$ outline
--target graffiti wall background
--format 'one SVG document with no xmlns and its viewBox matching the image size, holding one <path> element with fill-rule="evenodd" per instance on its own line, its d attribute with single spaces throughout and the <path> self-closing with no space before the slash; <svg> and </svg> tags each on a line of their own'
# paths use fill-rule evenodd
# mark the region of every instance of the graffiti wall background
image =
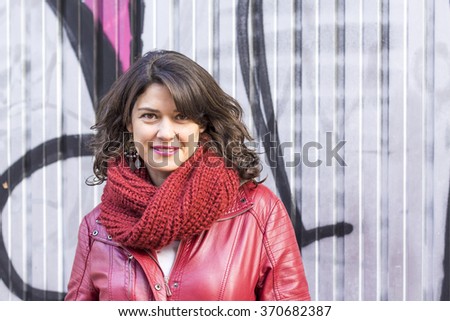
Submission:
<svg viewBox="0 0 450 321">
<path fill-rule="evenodd" d="M 262 154 L 267 184 L 277 192 L 288 209 L 297 232 L 313 300 L 450 300 L 450 212 L 448 208 L 450 173 L 450 53 L 450 6 L 448 0 L 319 0 L 287 1 L 265 0 L 0 0 L 0 225 L 0 300 L 59 300 L 63 298 L 70 272 L 81 218 L 99 202 L 102 187 L 89 187 L 84 182 L 92 173 L 92 155 L 85 145 L 91 136 L 96 104 L 112 83 L 141 53 L 155 48 L 178 50 L 196 60 L 212 74 L 226 91 L 238 99 L 245 109 L 245 120 L 257 140 L 255 144 Z"/>
</svg>

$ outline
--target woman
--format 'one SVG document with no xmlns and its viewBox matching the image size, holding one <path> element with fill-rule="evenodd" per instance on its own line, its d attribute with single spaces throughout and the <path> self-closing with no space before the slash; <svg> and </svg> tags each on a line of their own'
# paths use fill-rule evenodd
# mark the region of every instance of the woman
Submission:
<svg viewBox="0 0 450 321">
<path fill-rule="evenodd" d="M 243 141 L 252 139 L 241 119 L 242 109 L 236 101 L 222 90 L 207 71 L 180 53 L 169 51 L 148 52 L 116 81 L 109 92 L 101 101 L 97 113 L 96 134 L 94 140 L 95 159 L 94 164 L 95 184 L 106 182 L 100 204 L 84 218 L 80 226 L 78 243 L 66 300 L 310 300 L 301 258 L 291 222 L 281 201 L 267 188 L 255 180 L 260 173 L 260 162 L 255 152 L 247 148 Z"/>
</svg>

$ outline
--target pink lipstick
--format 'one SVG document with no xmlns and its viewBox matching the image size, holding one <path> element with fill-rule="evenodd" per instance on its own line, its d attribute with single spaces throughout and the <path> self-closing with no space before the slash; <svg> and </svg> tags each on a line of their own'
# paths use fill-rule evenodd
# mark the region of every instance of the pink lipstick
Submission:
<svg viewBox="0 0 450 321">
<path fill-rule="evenodd" d="M 153 151 L 157 154 L 163 156 L 171 156 L 175 154 L 179 149 L 179 147 L 167 146 L 153 146 Z"/>
</svg>

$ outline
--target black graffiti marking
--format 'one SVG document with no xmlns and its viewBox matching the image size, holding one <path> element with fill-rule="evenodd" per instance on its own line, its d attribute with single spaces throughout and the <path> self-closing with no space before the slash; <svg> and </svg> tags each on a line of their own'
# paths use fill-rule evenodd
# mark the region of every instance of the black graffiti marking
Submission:
<svg viewBox="0 0 450 321">
<path fill-rule="evenodd" d="M 93 14 L 88 6 L 79 0 L 46 0 L 48 5 L 62 22 L 70 43 L 80 63 L 89 94 L 95 110 L 99 100 L 109 89 L 115 80 L 123 71 L 120 60 L 113 47 L 103 30 L 102 25 L 99 21 L 94 20 Z M 100 11 L 103 4 L 101 1 L 97 1 Z"/>
<path fill-rule="evenodd" d="M 13 164 L 1 175 L 0 180 L 2 187 L 0 190 L 0 213 L 2 213 L 13 190 L 25 179 L 29 177 L 35 172 L 48 165 L 74 157 L 90 156 L 91 153 L 86 146 L 88 141 L 92 138 L 92 134 L 82 135 L 64 136 L 50 140 L 29 151 L 21 158 Z M 52 291 L 46 291 L 35 288 L 24 282 L 14 267 L 9 257 L 3 238 L 2 228 L 3 220 L 0 220 L 0 275 L 1 279 L 10 290 L 15 295 L 22 300 L 63 300 L 65 293 Z"/>
<path fill-rule="evenodd" d="M 134 1 L 130 1 L 129 6 L 130 19 L 132 39 L 131 47 L 130 52 L 131 53 L 130 62 L 133 63 L 142 55 L 142 51 L 143 45 L 142 38 L 144 22 L 145 3 L 141 0 L 136 0 Z"/>
<path fill-rule="evenodd" d="M 118 76 L 124 72 L 120 59 L 103 30 L 102 24 L 98 21 L 94 20 L 93 14 L 88 6 L 79 0 L 46 0 L 49 6 L 57 16 L 62 18 L 63 24 L 70 43 L 80 63 L 94 109 L 96 109 L 99 100 L 109 89 Z M 129 2 L 130 27 L 132 35 L 130 46 L 130 62 L 133 62 L 142 55 L 142 40 L 145 6 L 143 0 L 137 0 Z M 96 1 L 99 9 L 104 5 L 102 1 Z"/>
<path fill-rule="evenodd" d="M 247 95 L 250 102 L 251 110 L 258 136 L 263 140 L 264 149 L 268 152 L 274 143 L 278 146 L 280 145 L 277 126 L 274 115 L 274 111 L 265 53 L 263 14 L 263 6 L 261 0 L 252 0 L 252 6 L 251 19 L 253 35 L 253 49 L 250 54 L 248 23 L 250 0 L 239 0 L 237 10 L 237 42 L 242 75 Z M 293 202 L 289 182 L 284 164 L 282 160 L 283 154 L 280 157 L 273 160 L 269 160 L 272 173 L 276 177 L 275 182 L 281 199 L 289 211 L 295 207 L 295 229 L 299 242 L 299 246 L 304 247 L 323 238 L 334 236 L 340 237 L 352 233 L 353 227 L 350 223 L 342 222 L 332 225 L 328 225 L 306 230 L 303 224 L 301 214 L 299 209 Z M 251 70 L 250 59 L 251 53 L 255 67 Z"/>
</svg>

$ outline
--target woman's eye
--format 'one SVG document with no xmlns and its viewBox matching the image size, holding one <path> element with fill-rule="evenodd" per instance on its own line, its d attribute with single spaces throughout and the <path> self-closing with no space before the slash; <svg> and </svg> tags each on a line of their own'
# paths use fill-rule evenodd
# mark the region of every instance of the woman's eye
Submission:
<svg viewBox="0 0 450 321">
<path fill-rule="evenodd" d="M 176 119 L 179 120 L 186 120 L 190 119 L 186 116 L 182 114 L 178 114 L 177 116 L 176 114 Z"/>
<path fill-rule="evenodd" d="M 148 113 L 144 113 L 146 114 L 142 114 L 141 117 L 145 119 L 155 119 L 156 117 L 156 115 L 154 114 Z"/>
</svg>

